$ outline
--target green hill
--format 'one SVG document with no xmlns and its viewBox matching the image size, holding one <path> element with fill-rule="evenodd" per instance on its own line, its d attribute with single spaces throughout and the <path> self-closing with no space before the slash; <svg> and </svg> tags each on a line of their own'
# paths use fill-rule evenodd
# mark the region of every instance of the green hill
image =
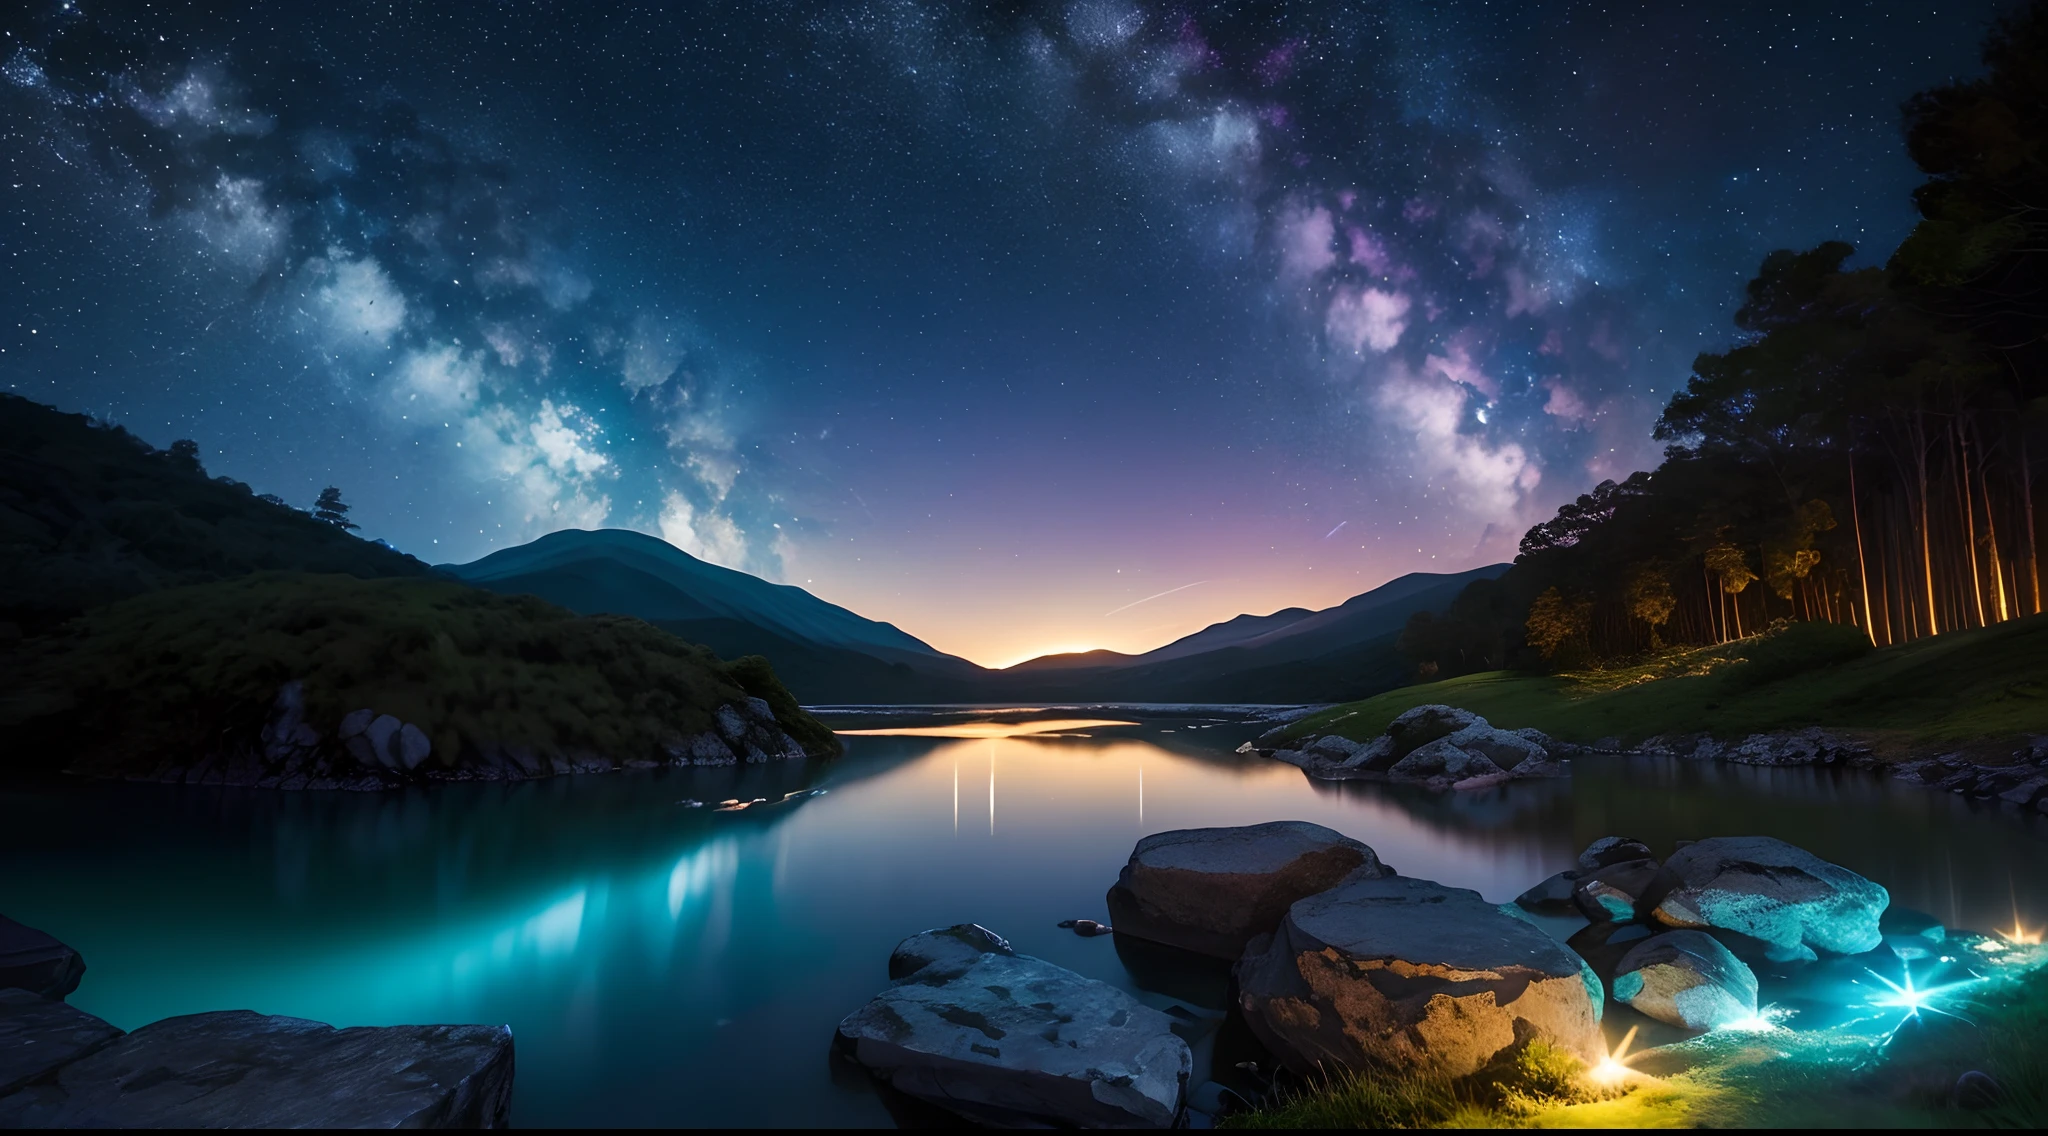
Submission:
<svg viewBox="0 0 2048 1136">
<path fill-rule="evenodd" d="M 52 627 L 92 607 L 164 587 L 231 578 L 262 570 L 341 573 L 362 577 L 425 577 L 432 569 L 419 560 L 347 533 L 288 506 L 259 497 L 243 483 L 209 477 L 194 458 L 153 449 L 124 429 L 0 393 L 0 621 L 31 633 Z"/>
<path fill-rule="evenodd" d="M 762 657 L 723 662 L 706 649 L 631 617 L 578 615 L 532 597 L 505 597 L 439 576 L 424 563 L 205 472 L 188 442 L 157 452 L 123 429 L 0 394 L 0 727 L 8 737 L 0 769 L 20 773 L 60 769 L 116 776 L 177 776 L 234 761 L 236 783 L 286 783 L 285 771 L 316 767 L 327 782 L 522 775 L 677 760 L 677 745 L 712 733 L 722 706 L 744 709 L 757 697 L 774 713 L 721 724 L 734 751 L 790 749 L 784 733 L 810 755 L 837 753 L 837 739 L 801 709 Z M 344 717 L 365 708 L 407 724 L 432 750 L 419 764 L 391 766 L 388 734 L 367 761 L 342 734 Z M 297 683 L 306 743 L 268 748 L 265 733 L 288 683 Z"/>
<path fill-rule="evenodd" d="M 2048 733 L 2048 614 L 1872 651 L 1853 628 L 1803 623 L 1719 647 L 1669 651 L 1637 667 L 1544 677 L 1497 671 L 1402 688 L 1325 711 L 1295 724 L 1291 736 L 1334 732 L 1358 741 L 1377 736 L 1396 715 L 1419 704 L 1444 703 L 1472 710 L 1502 728 L 1533 727 L 1577 743 L 1613 736 L 1629 742 L 1664 733 L 1710 733 L 1726 739 L 1755 732 L 1811 726 L 1882 733 L 1914 746 Z"/>
<path fill-rule="evenodd" d="M 284 683 L 298 681 L 304 692 L 304 721 L 320 734 L 322 753 L 339 758 L 339 725 L 348 712 L 367 707 L 416 725 L 433 744 L 419 775 L 433 778 L 488 767 L 495 754 L 520 748 L 551 768 L 552 759 L 667 763 L 672 748 L 713 727 L 716 708 L 756 696 L 768 702 L 780 726 L 815 756 L 838 752 L 834 735 L 804 713 L 759 657 L 724 664 L 707 650 L 630 617 L 579 616 L 531 597 L 503 597 L 449 581 L 264 573 L 233 580 L 158 591 L 93 610 L 55 634 L 32 640 L 0 667 L 0 727 L 21 744 L 9 747 L 13 761 L 107 776 L 143 776 L 254 748 Z"/>
</svg>

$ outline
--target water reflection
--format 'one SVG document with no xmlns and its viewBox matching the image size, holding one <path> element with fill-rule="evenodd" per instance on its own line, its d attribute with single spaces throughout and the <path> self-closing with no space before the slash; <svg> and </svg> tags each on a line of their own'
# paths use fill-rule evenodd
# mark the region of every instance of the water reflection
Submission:
<svg viewBox="0 0 2048 1136">
<path fill-rule="evenodd" d="M 1367 841 L 1398 868 L 1506 901 L 1603 834 L 1635 835 L 1658 847 L 1714 833 L 1780 835 L 1887 884 L 1897 901 L 1963 926 L 2033 928 L 2048 921 L 2048 867 L 2041 820 L 1851 773 L 1615 760 L 1581 762 L 1577 778 L 1445 796 L 1382 785 L 1311 783 L 1294 767 L 1229 751 L 1258 726 L 1190 731 L 1183 723 L 1108 725 L 958 736 L 856 736 L 838 763 L 569 778 L 517 786 L 456 786 L 390 795 L 290 794 L 118 785 L 67 785 L 0 795 L 0 909 L 79 945 L 92 967 L 74 1001 L 126 1028 L 172 1014 L 239 1006 L 351 1024 L 462 1020 L 511 1022 L 522 1050 L 515 1118 L 520 1124 L 887 1125 L 889 1117 L 857 1081 L 835 1085 L 822 1052 L 835 1022 L 882 985 L 889 948 L 914 929 L 968 920 L 989 924 L 1030 952 L 1166 1005 L 1221 1006 L 1218 973 L 1122 940 L 1083 940 L 1053 927 L 1061 919 L 1104 916 L 1102 895 L 1138 836 L 1170 828 L 1304 818 Z M 782 797 L 808 787 L 830 793 L 721 815 L 679 801 Z"/>
</svg>

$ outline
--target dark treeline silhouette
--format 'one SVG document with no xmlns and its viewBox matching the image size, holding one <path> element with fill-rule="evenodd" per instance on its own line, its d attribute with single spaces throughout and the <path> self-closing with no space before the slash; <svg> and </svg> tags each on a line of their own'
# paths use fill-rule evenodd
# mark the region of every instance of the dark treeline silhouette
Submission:
<svg viewBox="0 0 2048 1136">
<path fill-rule="evenodd" d="M 1707 645 L 1753 634 L 1777 619 L 1851 624 L 1880 646 L 2035 614 L 2043 609 L 2035 476 L 2048 418 L 2048 0 L 1994 24 L 1984 46 L 1985 75 L 1916 94 L 1903 106 L 1905 145 L 1927 179 L 1913 195 L 1921 220 L 1883 267 L 1845 268 L 1854 250 L 1840 241 L 1768 255 L 1734 318 L 1743 335 L 1730 350 L 1698 356 L 1688 383 L 1661 414 L 1655 436 L 1669 444 L 1659 469 L 1600 485 L 1524 535 L 1515 566 L 1500 579 L 1472 584 L 1443 616 L 1416 616 L 1405 631 L 1402 648 L 1426 678 L 1518 665 L 1568 667 L 1622 658 L 1670 644 Z"/>
</svg>

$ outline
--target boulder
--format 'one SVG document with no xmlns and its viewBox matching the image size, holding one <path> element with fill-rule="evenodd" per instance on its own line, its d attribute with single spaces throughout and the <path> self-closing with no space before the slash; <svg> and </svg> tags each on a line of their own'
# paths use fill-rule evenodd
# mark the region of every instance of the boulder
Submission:
<svg viewBox="0 0 2048 1136">
<path fill-rule="evenodd" d="M 1337 735 L 1327 735 L 1318 738 L 1305 747 L 1306 752 L 1321 756 L 1340 765 L 1346 763 L 1364 748 L 1361 744 Z"/>
<path fill-rule="evenodd" d="M 1293 902 L 1334 886 L 1356 872 L 1372 877 L 1391 874 L 1369 846 L 1319 825 L 1301 821 L 1282 821 L 1250 826 L 1167 831 L 1141 838 L 1106 898 L 1111 923 L 1120 932 L 1235 962 L 1253 937 L 1274 929 Z"/>
<path fill-rule="evenodd" d="M 1658 934 L 1632 947 L 1620 960 L 1610 987 L 1614 998 L 1658 1021 L 1688 1029 L 1708 1030 L 1756 1018 L 1758 985 L 1754 973 L 1724 945 L 1704 932 L 1681 930 Z"/>
<path fill-rule="evenodd" d="M 1722 750 L 1718 755 L 1721 760 L 1734 763 L 1771 766 L 1784 766 L 1840 763 L 1871 755 L 1869 747 L 1817 728 L 1810 727 L 1786 732 L 1752 735 Z"/>
<path fill-rule="evenodd" d="M 722 704 L 715 711 L 715 720 L 719 732 L 729 743 L 742 743 L 746 736 L 749 723 L 739 710 L 730 704 Z"/>
<path fill-rule="evenodd" d="M 1653 853 L 1647 845 L 1633 837 L 1606 836 L 1593 841 L 1577 858 L 1578 867 L 1583 871 L 1590 871 L 1627 861 L 1653 859 Z"/>
<path fill-rule="evenodd" d="M 1354 879 L 1293 904 L 1274 935 L 1254 940 L 1236 969 L 1241 1010 L 1253 1033 L 1287 1066 L 1304 1075 L 1378 1067 L 1460 1076 L 1476 1071 L 1502 1051 L 1536 1036 L 1591 1060 L 1599 1056 L 1600 983 L 1586 964 L 1539 928 L 1470 891 L 1394 875 L 1378 879 Z"/>
<path fill-rule="evenodd" d="M 2037 800 L 2048 794 L 2048 776 L 2037 776 L 2027 778 L 1999 794 L 2001 800 L 2024 807 L 2032 804 Z"/>
<path fill-rule="evenodd" d="M 891 972 L 899 981 L 839 1023 L 836 1048 L 893 1088 L 982 1124 L 1006 1127 L 1171 1127 L 1180 1119 L 1193 1056 L 1166 1016 L 1108 985 L 1023 954 L 980 926 L 964 925 L 912 936 L 891 955 Z"/>
<path fill-rule="evenodd" d="M 406 1026 L 336 1029 L 321 1023 L 242 1011 L 223 1011 L 170 1018 L 148 1025 L 60 1068 L 54 1076 L 0 1098 L 0 1127 L 246 1128 L 251 1127 L 504 1127 L 513 1080 L 514 1050 L 509 1028 L 477 1026 Z"/>
<path fill-rule="evenodd" d="M 1610 986 L 1622 959 L 1629 950 L 1652 935 L 1655 930 L 1641 924 L 1601 921 L 1590 923 L 1569 937 L 1565 945 L 1587 963 L 1596 975 Z"/>
<path fill-rule="evenodd" d="M 1658 884 L 1660 867 L 1655 860 L 1644 859 L 1613 863 L 1584 874 L 1575 885 L 1572 898 L 1574 903 L 1589 920 L 1626 922 L 1638 918 L 1640 901 Z"/>
<path fill-rule="evenodd" d="M 1667 927 L 1694 929 L 1716 928 L 1739 933 L 1768 943 L 1778 961 L 1816 958 L 1816 951 L 1855 955 L 1876 947 L 1881 940 L 1879 921 L 1890 900 L 1884 887 L 1785 842 L 1765 837 L 1716 837 L 1681 847 L 1665 862 L 1669 888 L 1654 904 L 1653 919 Z"/>
<path fill-rule="evenodd" d="M 394 755 L 404 770 L 413 771 L 431 754 L 431 742 L 415 724 L 405 723 L 392 743 Z"/>
<path fill-rule="evenodd" d="M 1398 760 L 1397 748 L 1391 736 L 1383 734 L 1358 747 L 1345 763 L 1345 768 L 1365 772 L 1383 772 Z"/>
<path fill-rule="evenodd" d="M 78 952 L 46 933 L 0 916 L 0 989 L 19 988 L 41 998 L 61 1000 L 77 988 L 85 970 L 85 964 Z"/>
<path fill-rule="evenodd" d="M 21 989 L 0 989 L 0 1098 L 32 1082 L 46 1078 L 61 1067 L 91 1053 L 123 1035 L 122 1031 L 98 1018 L 59 1001 L 50 1000 Z"/>
<path fill-rule="evenodd" d="M 1405 755 L 1429 743 L 1451 735 L 1476 723 L 1484 724 L 1484 720 L 1471 712 L 1442 704 L 1430 704 L 1412 708 L 1398 716 L 1390 723 L 1385 732 L 1393 741 L 1398 753 Z"/>
<path fill-rule="evenodd" d="M 1572 914 L 1577 910 L 1573 897 L 1576 886 L 1583 873 L 1577 870 L 1566 870 L 1553 875 L 1522 893 L 1514 902 L 1525 910 L 1543 914 Z"/>
<path fill-rule="evenodd" d="M 1455 781 L 1505 772 L 1485 756 L 1466 751 L 1442 737 L 1421 746 L 1400 759 L 1388 771 L 1391 777 L 1419 780 L 1442 777 Z"/>
<path fill-rule="evenodd" d="M 1510 732 L 1527 740 L 1543 749 L 1551 760 L 1563 760 L 1576 756 L 1582 747 L 1557 740 L 1537 729 L 1524 727 Z"/>
<path fill-rule="evenodd" d="M 1484 757 L 1503 770 L 1512 770 L 1525 763 L 1533 765 L 1549 761 L 1549 755 L 1542 746 L 1516 733 L 1496 729 L 1481 719 L 1475 719 L 1472 724 L 1448 736 L 1445 740 L 1463 750 Z"/>
</svg>

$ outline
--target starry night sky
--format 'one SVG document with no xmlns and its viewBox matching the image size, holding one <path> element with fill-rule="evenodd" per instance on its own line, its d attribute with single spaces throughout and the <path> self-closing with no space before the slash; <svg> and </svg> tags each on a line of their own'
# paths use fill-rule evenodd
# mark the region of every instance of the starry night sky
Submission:
<svg viewBox="0 0 2048 1136">
<path fill-rule="evenodd" d="M 255 6 L 29 2 L 0 16 L 1 191 L 0 384 L 22 395 L 118 421 L 155 444 L 195 438 L 210 469 L 302 504 L 338 483 L 367 533 L 434 562 L 463 561 L 565 526 L 642 528 L 708 559 L 798 585 L 992 666 L 1063 648 L 1145 649 L 1238 612 L 1329 605 L 1410 570 L 1456 570 L 1511 557 L 1521 530 L 1596 483 L 1656 463 L 1648 426 L 1699 350 L 1727 344 L 1739 290 L 1765 251 L 1841 237 L 1881 261 L 1913 219 L 1897 107 L 1912 91 L 1977 70 L 1976 47 L 1998 4 L 1440 2 L 1258 5 L 950 4 L 446 5 Z"/>
</svg>

